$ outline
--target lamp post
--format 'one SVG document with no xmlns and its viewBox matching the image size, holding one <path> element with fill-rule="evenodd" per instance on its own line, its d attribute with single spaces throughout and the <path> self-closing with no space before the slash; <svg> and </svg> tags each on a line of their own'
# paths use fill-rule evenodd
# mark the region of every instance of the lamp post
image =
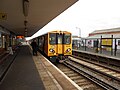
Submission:
<svg viewBox="0 0 120 90">
<path fill-rule="evenodd" d="M 81 29 L 78 27 L 75 28 L 79 30 L 79 34 L 78 37 L 81 38 Z"/>
<path fill-rule="evenodd" d="M 80 46 L 81 36 L 81 29 L 78 27 L 75 28 L 79 30 L 79 33 L 78 38 L 79 36 L 78 44 L 77 45 L 79 50 Z"/>
<path fill-rule="evenodd" d="M 23 0 L 23 13 L 26 18 L 28 15 L 29 4 L 29 0 Z"/>
</svg>

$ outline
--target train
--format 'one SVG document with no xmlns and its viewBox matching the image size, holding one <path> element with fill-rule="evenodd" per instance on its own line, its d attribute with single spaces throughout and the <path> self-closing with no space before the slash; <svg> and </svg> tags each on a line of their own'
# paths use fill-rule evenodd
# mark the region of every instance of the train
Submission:
<svg viewBox="0 0 120 90">
<path fill-rule="evenodd" d="M 52 31 L 48 32 L 45 34 L 37 37 L 37 41 L 38 47 L 40 51 L 41 52 L 52 62 L 59 62 L 63 60 L 69 56 L 72 55 L 72 34 L 70 32 L 66 31 L 61 31 L 55 30 L 57 31 Z"/>
</svg>

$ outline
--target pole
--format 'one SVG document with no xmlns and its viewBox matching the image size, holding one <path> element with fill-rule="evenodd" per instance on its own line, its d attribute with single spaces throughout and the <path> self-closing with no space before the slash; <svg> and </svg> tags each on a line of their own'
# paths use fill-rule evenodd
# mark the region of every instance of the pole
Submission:
<svg viewBox="0 0 120 90">
<path fill-rule="evenodd" d="M 111 55 L 113 55 L 113 35 L 110 36 L 112 37 L 111 40 L 112 38 L 111 43 Z"/>
<path fill-rule="evenodd" d="M 81 29 L 78 27 L 75 28 L 79 30 L 79 39 L 81 36 Z"/>
<path fill-rule="evenodd" d="M 115 38 L 115 43 L 114 44 L 115 48 L 114 55 L 116 56 L 117 47 L 116 43 L 116 39 Z"/>
</svg>

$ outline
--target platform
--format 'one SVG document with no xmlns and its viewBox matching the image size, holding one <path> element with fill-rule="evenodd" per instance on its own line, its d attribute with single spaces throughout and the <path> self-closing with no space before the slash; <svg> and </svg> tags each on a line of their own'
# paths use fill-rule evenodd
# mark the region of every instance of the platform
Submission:
<svg viewBox="0 0 120 90">
<path fill-rule="evenodd" d="M 36 68 L 32 58 L 32 56 L 29 50 L 29 47 L 27 46 L 24 46 L 20 47 L 20 50 L 18 54 L 14 60 L 14 61 L 8 71 L 6 75 L 2 81 L 0 85 L 0 90 L 43 90 L 45 89 L 40 77 L 39 76 L 39 75 Z"/>
<path fill-rule="evenodd" d="M 18 54 L 11 65 L 3 79 L 0 83 L 0 90 L 77 90 L 80 88 L 77 85 L 70 80 L 50 62 L 44 57 L 40 54 L 37 55 L 39 56 L 32 56 L 32 52 L 29 46 L 21 46 Z"/>
</svg>

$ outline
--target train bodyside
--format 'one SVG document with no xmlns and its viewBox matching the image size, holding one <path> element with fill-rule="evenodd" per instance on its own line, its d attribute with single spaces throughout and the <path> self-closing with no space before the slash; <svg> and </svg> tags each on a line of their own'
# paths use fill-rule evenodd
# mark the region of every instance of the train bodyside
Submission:
<svg viewBox="0 0 120 90">
<path fill-rule="evenodd" d="M 39 38 L 38 42 L 39 42 L 38 46 L 39 44 L 39 50 L 47 55 L 49 54 L 47 54 L 48 52 L 47 53 L 48 45 L 48 41 L 47 37 L 48 39 L 48 34 L 44 34 L 46 35 L 43 35 L 37 38 Z"/>
<path fill-rule="evenodd" d="M 56 42 L 53 42 L 56 41 L 55 31 L 54 33 L 49 32 L 43 35 L 38 37 L 39 39 L 39 45 L 38 43 L 39 47 L 39 50 L 53 62 L 55 62 L 56 58 L 56 49 L 57 45 L 56 47 Z M 51 37 L 53 38 L 50 38 Z M 54 41 L 53 40 L 54 38 Z"/>
</svg>

